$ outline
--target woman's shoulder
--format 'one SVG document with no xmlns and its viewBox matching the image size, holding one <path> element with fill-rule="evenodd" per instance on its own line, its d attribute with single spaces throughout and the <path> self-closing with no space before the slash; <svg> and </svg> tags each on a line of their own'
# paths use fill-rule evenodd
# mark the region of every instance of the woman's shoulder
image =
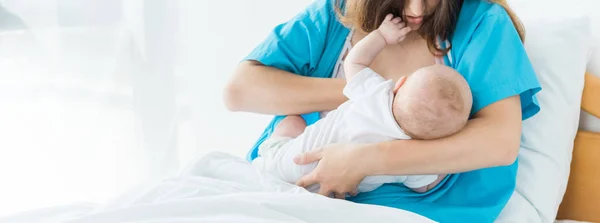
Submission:
<svg viewBox="0 0 600 223">
<path fill-rule="evenodd" d="M 540 110 L 534 95 L 540 90 L 540 86 L 531 63 L 528 58 L 525 48 L 519 34 L 506 10 L 501 6 L 486 0 L 465 0 L 463 5 L 452 41 L 452 47 L 450 55 L 453 59 L 452 66 L 464 76 L 472 90 L 474 99 L 473 106 L 473 114 L 488 105 L 511 96 L 520 95 L 524 120 Z"/>
<path fill-rule="evenodd" d="M 469 19 L 473 21 L 482 19 L 489 16 L 508 16 L 507 12 L 502 6 L 487 0 L 464 0 L 464 2 L 461 10 L 460 17 Z M 462 16 L 464 15 L 470 15 L 468 16 Z"/>
<path fill-rule="evenodd" d="M 328 19 L 335 18 L 335 4 L 339 1 L 341 5 L 345 1 L 333 0 L 315 0 L 310 3 L 307 6 L 302 13 L 300 13 L 297 17 L 307 16 L 314 20 L 323 19 L 330 20 Z"/>
<path fill-rule="evenodd" d="M 340 4 L 341 7 L 343 7 L 345 0 L 314 0 L 306 6 L 303 10 L 290 20 L 285 23 L 283 23 L 288 25 L 301 24 L 304 26 L 309 26 L 317 31 L 321 37 L 324 37 L 331 32 L 344 27 L 338 20 L 336 12 L 336 4 Z"/>
<path fill-rule="evenodd" d="M 496 29 L 494 28 L 502 29 L 508 27 L 514 27 L 510 18 L 506 10 L 501 6 L 486 0 L 464 0 L 452 39 L 452 46 L 455 53 L 462 52 L 474 37 L 474 35 L 489 35 L 492 33 L 487 33 L 477 32 L 478 29 L 487 28 Z"/>
<path fill-rule="evenodd" d="M 495 23 L 499 21 L 506 21 L 506 25 L 507 24 L 513 25 L 507 12 L 503 6 L 493 3 L 487 0 L 464 0 L 464 2 L 460 13 L 455 32 L 459 33 L 462 32 L 472 33 L 476 27 L 483 25 L 481 23 Z"/>
</svg>

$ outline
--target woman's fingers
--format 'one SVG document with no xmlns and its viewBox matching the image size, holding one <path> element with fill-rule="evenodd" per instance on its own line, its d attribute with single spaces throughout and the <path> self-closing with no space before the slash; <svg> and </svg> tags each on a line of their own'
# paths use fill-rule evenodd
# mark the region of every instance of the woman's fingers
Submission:
<svg viewBox="0 0 600 223">
<path fill-rule="evenodd" d="M 301 178 L 296 183 L 296 185 L 301 187 L 306 188 L 312 185 L 319 183 L 315 176 L 311 173 L 306 175 Z"/>
<path fill-rule="evenodd" d="M 334 194 L 335 198 L 340 199 L 345 199 L 345 194 L 347 193 L 341 193 L 335 192 Z"/>
<path fill-rule="evenodd" d="M 396 17 L 390 21 L 394 24 L 400 24 L 402 20 L 400 17 Z"/>
<path fill-rule="evenodd" d="M 306 188 L 312 185 L 320 183 L 314 176 L 315 175 L 311 173 L 311 174 L 306 175 L 299 180 L 296 184 L 296 185 L 301 187 Z M 332 190 L 327 187 L 325 187 L 321 186 L 318 193 L 329 198 L 332 193 Z M 342 195 L 344 193 L 334 193 L 334 197 L 342 199 L 346 197 Z"/>
<path fill-rule="evenodd" d="M 355 196 L 358 195 L 358 191 L 356 189 L 354 190 L 348 194 L 351 196 Z"/>
<path fill-rule="evenodd" d="M 324 187 L 320 187 L 319 191 L 318 193 L 324 196 L 329 197 L 331 193 L 331 190 L 328 189 Z"/>
<path fill-rule="evenodd" d="M 322 151 L 320 150 L 316 151 L 313 151 L 304 153 L 299 155 L 294 158 L 294 162 L 299 165 L 304 165 L 319 161 L 321 158 L 322 160 Z"/>
</svg>

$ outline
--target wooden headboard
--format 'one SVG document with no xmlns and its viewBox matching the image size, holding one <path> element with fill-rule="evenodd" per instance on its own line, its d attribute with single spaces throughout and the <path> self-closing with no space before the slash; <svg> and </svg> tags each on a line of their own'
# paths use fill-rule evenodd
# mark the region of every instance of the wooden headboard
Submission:
<svg viewBox="0 0 600 223">
<path fill-rule="evenodd" d="M 600 222 L 600 133 L 591 132 L 579 130 L 574 143 L 574 148 L 570 175 L 566 193 L 561 204 L 558 214 L 557 219 L 562 220 L 573 220 L 593 222 Z M 585 77 L 585 86 L 583 91 L 582 104 L 582 109 L 596 117 L 600 118 L 600 78 L 588 73 Z"/>
</svg>

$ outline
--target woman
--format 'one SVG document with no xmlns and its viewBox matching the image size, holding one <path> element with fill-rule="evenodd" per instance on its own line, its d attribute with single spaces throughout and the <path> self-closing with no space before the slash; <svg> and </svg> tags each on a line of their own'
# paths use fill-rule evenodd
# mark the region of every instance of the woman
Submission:
<svg viewBox="0 0 600 223">
<path fill-rule="evenodd" d="M 285 114 L 300 114 L 310 126 L 327 111 L 334 109 L 346 100 L 342 93 L 345 81 L 334 77 L 339 77 L 339 65 L 349 47 L 378 26 L 386 14 L 391 13 L 403 17 L 413 31 L 401 44 L 388 46 L 376 59 L 372 68 L 386 78 L 396 80 L 404 75 L 392 76 L 397 73 L 408 74 L 419 68 L 434 64 L 436 56 L 443 57 L 445 64 L 454 68 L 465 77 L 472 89 L 474 103 L 469 123 L 460 133 L 439 140 L 402 140 L 372 144 L 337 144 L 297 157 L 296 161 L 299 165 L 319 161 L 317 168 L 298 182 L 301 187 L 320 183 L 323 195 L 341 198 L 347 193 L 352 193 L 363 178 L 370 175 L 451 174 L 429 193 L 417 194 L 400 185 L 388 184 L 368 193 L 363 193 L 348 199 L 355 202 L 388 206 L 412 211 L 441 222 L 493 222 L 514 192 L 522 121 L 536 114 L 539 110 L 535 97 L 540 87 L 522 43 L 524 34 L 522 27 L 504 0 L 349 0 L 345 1 L 317 0 L 295 17 L 280 25 L 240 64 L 226 90 L 225 101 L 230 110 L 280 115 L 273 120 L 249 154 L 250 160 L 256 157 L 256 148 L 272 131 Z"/>
</svg>

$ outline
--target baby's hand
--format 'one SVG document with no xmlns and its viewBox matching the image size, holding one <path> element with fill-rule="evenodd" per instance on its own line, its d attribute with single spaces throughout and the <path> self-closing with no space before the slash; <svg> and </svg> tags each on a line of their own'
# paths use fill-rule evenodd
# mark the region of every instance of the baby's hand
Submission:
<svg viewBox="0 0 600 223">
<path fill-rule="evenodd" d="M 387 44 L 396 44 L 402 42 L 405 38 L 407 34 L 411 31 L 410 27 L 406 26 L 406 22 L 405 24 L 400 17 L 395 17 L 391 14 L 388 14 L 378 29 L 380 33 L 385 40 Z"/>
</svg>

